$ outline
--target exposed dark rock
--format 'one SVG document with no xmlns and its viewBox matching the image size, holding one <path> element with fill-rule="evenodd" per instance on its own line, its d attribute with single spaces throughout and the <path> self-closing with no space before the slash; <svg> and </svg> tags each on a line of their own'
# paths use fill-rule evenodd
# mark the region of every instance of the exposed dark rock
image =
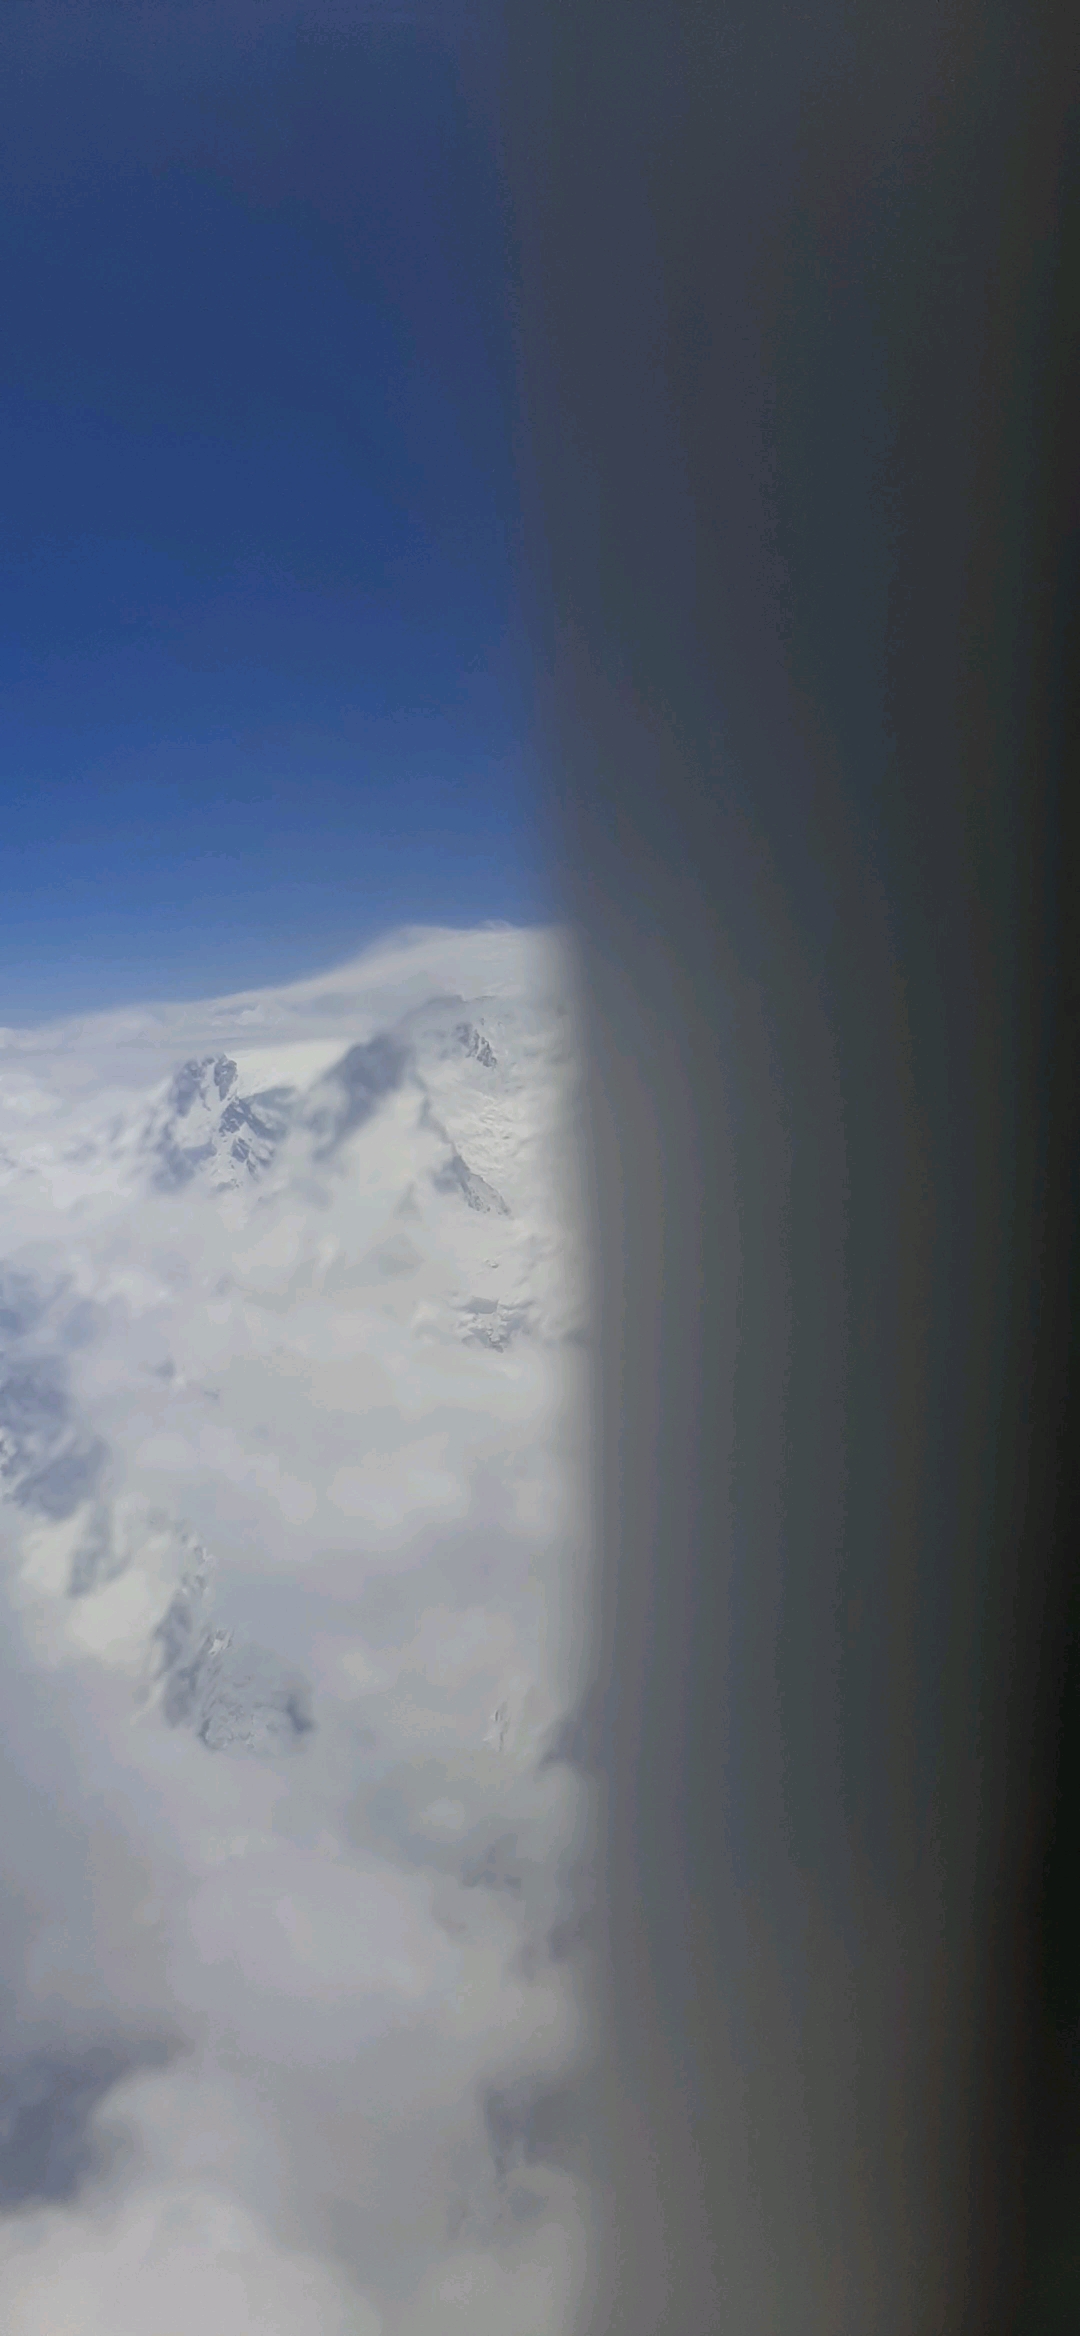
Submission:
<svg viewBox="0 0 1080 2336">
<path fill-rule="evenodd" d="M 211 1751 L 237 1750 L 265 1758 L 287 1751 L 314 1728 L 307 1683 L 259 1648 L 234 1645 L 231 1632 L 213 1623 L 205 1560 L 199 1560 L 182 1581 L 154 1635 L 159 1654 L 158 1671 L 163 1716 L 170 1726 L 189 1725 Z"/>
<path fill-rule="evenodd" d="M 445 1164 L 433 1174 L 435 1189 L 444 1194 L 459 1193 L 469 1207 L 479 1213 L 508 1216 L 510 1212 L 506 1203 L 498 1192 L 481 1176 L 471 1169 L 459 1153 L 454 1149 Z"/>
<path fill-rule="evenodd" d="M 88 1595 L 119 1575 L 124 1570 L 126 1562 L 125 1552 L 116 1544 L 111 1513 L 106 1503 L 97 1503 L 72 1558 L 68 1586 L 68 1595 L 74 1598 Z"/>
<path fill-rule="evenodd" d="M 398 1038 L 385 1033 L 353 1046 L 320 1083 L 317 1099 L 309 1120 L 318 1140 L 318 1157 L 325 1157 L 335 1151 L 346 1138 L 372 1118 L 380 1105 L 401 1087 L 410 1058 L 408 1049 Z"/>
<path fill-rule="evenodd" d="M 497 1068 L 497 1059 L 486 1038 L 469 1023 L 461 1023 L 456 1027 L 455 1038 L 462 1051 L 486 1068 Z"/>
<path fill-rule="evenodd" d="M 208 1079 L 212 1079 L 219 1097 L 224 1097 L 236 1083 L 237 1066 L 224 1056 L 199 1060 L 190 1060 L 178 1069 L 174 1075 L 169 1090 L 169 1107 L 178 1118 L 186 1117 L 197 1100 L 204 1099 Z"/>
<path fill-rule="evenodd" d="M 164 1105 L 148 1136 L 154 1160 L 153 1181 L 160 1191 L 179 1191 L 210 1163 L 222 1163 L 253 1175 L 267 1165 L 288 1125 L 293 1097 L 292 1090 L 281 1086 L 247 1097 L 237 1090 L 237 1066 L 226 1056 L 189 1061 L 174 1075 Z M 192 1117 L 197 1105 L 201 1110 L 193 1126 Z"/>
</svg>

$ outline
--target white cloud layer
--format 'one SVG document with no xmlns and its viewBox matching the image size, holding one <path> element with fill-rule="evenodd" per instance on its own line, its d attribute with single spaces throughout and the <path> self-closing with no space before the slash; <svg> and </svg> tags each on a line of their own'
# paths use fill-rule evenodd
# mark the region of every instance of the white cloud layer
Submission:
<svg viewBox="0 0 1080 2336">
<path fill-rule="evenodd" d="M 496 931 L 401 935 L 342 972 L 283 991 L 0 1034 L 0 1384 L 4 1927 L 0 1953 L 0 2324 L 14 2336 L 276 2336 L 429 2336 L 552 2336 L 574 2325 L 590 2229 L 578 2090 L 591 2053 L 583 1895 L 591 1819 L 585 1778 L 547 1753 L 587 1681 L 590 1570 L 585 1519 L 587 1283 L 574 1174 L 577 1070 L 568 960 L 555 936 Z"/>
</svg>

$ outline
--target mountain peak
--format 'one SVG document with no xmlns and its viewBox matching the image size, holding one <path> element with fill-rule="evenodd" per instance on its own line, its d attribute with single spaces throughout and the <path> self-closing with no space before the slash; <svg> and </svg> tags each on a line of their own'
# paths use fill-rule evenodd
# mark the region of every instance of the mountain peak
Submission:
<svg viewBox="0 0 1080 2336">
<path fill-rule="evenodd" d="M 190 1059 L 178 1068 L 171 1078 L 168 1101 L 177 1117 L 186 1117 L 198 1101 L 206 1102 L 211 1084 L 222 1101 L 236 1085 L 238 1076 L 236 1063 L 224 1055 Z"/>
<path fill-rule="evenodd" d="M 288 1124 L 293 1091 L 283 1087 L 245 1097 L 239 1090 L 237 1063 L 225 1055 L 189 1059 L 173 1074 L 163 1098 L 151 1116 L 143 1145 L 152 1158 L 152 1181 L 158 1190 L 174 1191 L 188 1183 L 204 1168 L 213 1184 L 238 1184 L 267 1166 Z"/>
</svg>

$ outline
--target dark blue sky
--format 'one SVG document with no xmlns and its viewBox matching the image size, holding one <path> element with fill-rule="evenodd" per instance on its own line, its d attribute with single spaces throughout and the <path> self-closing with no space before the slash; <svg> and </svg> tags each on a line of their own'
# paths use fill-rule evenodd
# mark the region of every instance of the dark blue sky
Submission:
<svg viewBox="0 0 1080 2336">
<path fill-rule="evenodd" d="M 314 970 L 400 920 L 535 917 L 548 905 L 523 766 L 528 692 L 516 598 L 516 493 L 504 210 L 476 62 L 450 6 L 424 14 L 333 5 L 91 6 L 11 1 L 0 25 L 0 870 L 0 1022 L 141 995 L 195 994 Z"/>
</svg>

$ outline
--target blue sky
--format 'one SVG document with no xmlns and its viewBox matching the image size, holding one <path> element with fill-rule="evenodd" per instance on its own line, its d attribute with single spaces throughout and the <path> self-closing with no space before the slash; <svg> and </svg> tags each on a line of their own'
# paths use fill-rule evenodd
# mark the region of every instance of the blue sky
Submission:
<svg viewBox="0 0 1080 2336">
<path fill-rule="evenodd" d="M 516 495 L 504 215 L 490 134 L 450 6 L 429 18 L 324 5 L 84 7 L 12 0 L 0 27 L 0 479 L 0 1022 L 149 995 L 197 994 L 314 971 L 398 921 L 514 919 L 547 913 L 544 878 L 524 769 L 528 675 L 516 597 Z"/>
</svg>

